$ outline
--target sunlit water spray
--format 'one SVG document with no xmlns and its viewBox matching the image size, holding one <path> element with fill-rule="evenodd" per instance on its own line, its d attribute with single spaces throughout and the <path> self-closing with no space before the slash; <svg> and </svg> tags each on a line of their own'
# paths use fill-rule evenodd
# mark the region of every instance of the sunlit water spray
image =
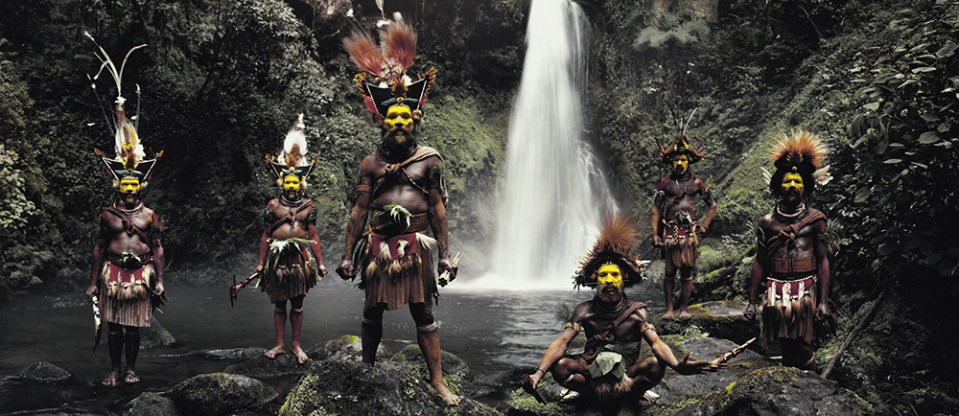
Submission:
<svg viewBox="0 0 959 416">
<path fill-rule="evenodd" d="M 501 188 L 496 238 L 491 260 L 494 270 L 474 282 L 463 282 L 462 288 L 494 288 L 519 290 L 539 288 L 568 289 L 578 261 L 597 236 L 603 214 L 616 206 L 588 146 L 582 141 L 584 102 L 589 46 L 589 23 L 579 5 L 567 0 L 534 0 L 531 5 L 527 34 L 527 48 L 520 88 L 511 116 L 505 178 Z"/>
</svg>

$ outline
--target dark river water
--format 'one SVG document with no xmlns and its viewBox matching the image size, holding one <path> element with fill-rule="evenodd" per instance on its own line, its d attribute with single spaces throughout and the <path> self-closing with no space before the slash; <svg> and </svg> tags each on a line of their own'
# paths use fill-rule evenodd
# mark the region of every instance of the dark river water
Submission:
<svg viewBox="0 0 959 416">
<path fill-rule="evenodd" d="M 171 285 L 169 292 L 170 301 L 156 317 L 177 340 L 175 345 L 141 351 L 137 366 L 142 383 L 113 389 L 99 386 L 99 382 L 109 369 L 105 335 L 95 354 L 91 351 L 93 343 L 92 312 L 89 304 L 81 293 L 20 296 L 0 307 L 0 377 L 14 375 L 24 368 L 39 361 L 47 361 L 72 373 L 74 379 L 64 387 L 31 385 L 10 381 L 0 381 L 0 413 L 23 412 L 42 409 L 67 408 L 103 413 L 120 411 L 128 401 L 145 391 L 165 391 L 178 382 L 197 374 L 222 371 L 230 362 L 209 359 L 197 352 L 212 349 L 271 347 L 274 340 L 272 308 L 266 295 L 250 286 L 241 293 L 235 307 L 230 308 L 226 288 L 184 288 Z M 442 348 L 463 358 L 475 373 L 484 374 L 511 370 L 519 366 L 536 366 L 544 350 L 563 329 L 555 314 L 558 304 L 572 306 L 591 297 L 592 290 L 574 291 L 502 292 L 444 290 L 433 314 L 441 326 Z M 306 349 L 345 334 L 359 334 L 363 293 L 347 285 L 327 281 L 312 290 L 306 299 L 303 344 Z M 407 308 L 385 313 L 383 343 L 393 352 L 415 341 L 415 329 Z M 632 299 L 660 304 L 659 293 L 647 282 L 638 290 L 634 288 L 627 292 Z M 279 391 L 286 392 L 296 380 L 270 381 Z"/>
</svg>

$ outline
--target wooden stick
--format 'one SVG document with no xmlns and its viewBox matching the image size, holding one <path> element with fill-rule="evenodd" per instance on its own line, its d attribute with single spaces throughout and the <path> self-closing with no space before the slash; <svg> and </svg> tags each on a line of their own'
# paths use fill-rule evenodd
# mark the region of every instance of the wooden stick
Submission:
<svg viewBox="0 0 959 416">
<path fill-rule="evenodd" d="M 821 375 L 821 379 L 825 380 L 833 370 L 841 355 L 851 344 L 861 330 L 865 328 L 869 322 L 873 319 L 877 312 L 879 307 L 888 291 L 888 286 L 879 296 L 878 298 L 866 315 L 849 334 L 839 348 L 834 356 L 829 362 Z"/>
</svg>

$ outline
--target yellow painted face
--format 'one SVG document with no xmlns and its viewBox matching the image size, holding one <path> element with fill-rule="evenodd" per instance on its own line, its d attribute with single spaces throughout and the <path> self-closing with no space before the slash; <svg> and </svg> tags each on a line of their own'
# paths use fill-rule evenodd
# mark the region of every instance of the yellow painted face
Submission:
<svg viewBox="0 0 959 416">
<path fill-rule="evenodd" d="M 679 174 L 683 174 L 687 171 L 689 163 L 688 157 L 685 155 L 679 155 L 672 158 L 672 165 L 675 172 Z"/>
<path fill-rule="evenodd" d="M 603 290 L 606 286 L 611 285 L 621 290 L 623 286 L 623 277 L 620 269 L 618 265 L 610 263 L 602 265 L 597 271 L 597 281 L 598 283 L 597 290 Z"/>
<path fill-rule="evenodd" d="M 784 175 L 782 180 L 781 189 L 783 193 L 786 193 L 793 189 L 798 193 L 802 193 L 804 189 L 804 183 L 801 175 L 795 172 L 791 172 Z"/>
<path fill-rule="evenodd" d="M 301 182 L 298 176 L 292 175 L 286 175 L 283 179 L 283 189 L 287 192 L 292 191 L 296 191 L 298 192 L 301 188 Z"/>
<path fill-rule="evenodd" d="M 390 131 L 398 129 L 406 133 L 412 133 L 414 121 L 411 108 L 407 104 L 398 103 L 389 107 L 383 122 Z"/>
<path fill-rule="evenodd" d="M 125 194 L 128 193 L 135 193 L 140 192 L 141 186 L 139 179 L 130 177 L 120 179 L 119 188 L 120 192 Z"/>
</svg>

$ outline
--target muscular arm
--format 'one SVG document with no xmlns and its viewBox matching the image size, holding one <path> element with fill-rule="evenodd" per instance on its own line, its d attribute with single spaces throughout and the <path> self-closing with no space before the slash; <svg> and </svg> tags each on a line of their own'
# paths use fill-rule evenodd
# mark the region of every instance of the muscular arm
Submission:
<svg viewBox="0 0 959 416">
<path fill-rule="evenodd" d="M 103 216 L 101 214 L 98 235 L 92 253 L 92 267 L 89 286 L 95 288 L 103 265 L 104 253 L 109 243 L 109 228 Z M 88 296 L 93 296 L 88 289 Z"/>
<path fill-rule="evenodd" d="M 157 275 L 157 284 L 162 284 L 163 282 L 165 269 L 165 256 L 164 249 L 161 242 L 158 218 L 155 213 L 151 213 L 152 225 L 150 247 L 153 254 L 154 261 L 154 265 Z"/>
<path fill-rule="evenodd" d="M 371 197 L 371 173 L 374 167 L 372 158 L 366 156 L 361 163 L 360 168 L 360 177 L 357 192 L 357 197 L 350 214 L 346 229 L 346 234 L 343 253 L 341 257 L 341 261 L 340 266 L 337 271 L 344 279 L 351 278 L 355 276 L 354 266 L 351 262 L 353 248 L 362 235 L 363 228 L 366 223 Z"/>
<path fill-rule="evenodd" d="M 700 182 L 701 189 L 703 193 L 703 201 L 707 204 L 708 208 L 707 214 L 701 224 L 705 229 L 708 229 L 715 214 L 717 209 L 718 205 L 712 193 L 701 180 Z"/>
<path fill-rule="evenodd" d="M 830 264 L 828 258 L 826 234 L 827 228 L 825 219 L 820 224 L 816 224 L 817 228 L 817 232 L 814 250 L 817 261 L 817 278 L 820 286 L 819 303 L 822 304 L 827 303 L 829 294 L 830 276 Z"/>
<path fill-rule="evenodd" d="M 310 242 L 310 247 L 317 263 L 318 271 L 321 276 L 325 276 L 327 273 L 326 267 L 324 263 L 323 255 L 320 240 L 315 225 L 311 223 L 308 226 L 308 238 Z"/>
<path fill-rule="evenodd" d="M 756 303 L 756 293 L 761 282 L 765 274 L 764 267 L 767 261 L 767 255 L 764 234 L 762 230 L 762 219 L 760 219 L 757 232 L 757 243 L 755 259 L 752 266 L 750 275 L 749 296 L 748 301 L 752 304 Z"/>
<path fill-rule="evenodd" d="M 654 245 L 661 245 L 659 229 L 661 216 L 660 207 L 665 196 L 660 189 L 657 189 L 652 207 L 651 218 L 651 230 L 654 241 Z"/>
<path fill-rule="evenodd" d="M 564 356 L 568 348 L 569 343 L 579 334 L 579 331 L 569 327 L 567 327 L 558 338 L 551 343 L 540 362 L 537 368 L 547 371 L 558 361 Z"/>
<path fill-rule="evenodd" d="M 438 267 L 439 273 L 446 271 L 450 271 L 451 277 L 455 278 L 455 269 L 450 259 L 450 251 L 448 245 L 448 225 L 441 183 L 442 167 L 438 158 L 432 158 L 427 174 L 429 179 L 430 184 L 427 195 L 429 208 L 428 209 L 430 225 L 433 235 L 437 242 L 439 252 Z"/>
</svg>

